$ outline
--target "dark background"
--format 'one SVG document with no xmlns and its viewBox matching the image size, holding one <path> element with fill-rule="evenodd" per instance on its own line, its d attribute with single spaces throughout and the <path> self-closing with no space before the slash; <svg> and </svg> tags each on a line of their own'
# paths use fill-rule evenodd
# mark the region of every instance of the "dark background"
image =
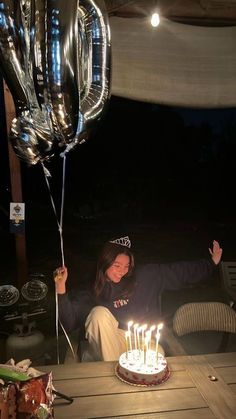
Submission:
<svg viewBox="0 0 236 419">
<path fill-rule="evenodd" d="M 82 287 L 87 273 L 95 263 L 97 254 L 106 239 L 129 235 L 137 262 L 163 262 L 204 258 L 209 257 L 208 247 L 212 245 L 213 239 L 219 240 L 223 248 L 223 260 L 235 260 L 236 207 L 235 192 L 235 119 L 236 109 L 214 110 L 179 109 L 143 103 L 112 97 L 107 110 L 88 142 L 72 150 L 67 156 L 63 232 L 65 262 L 69 270 L 68 289 Z M 44 274 L 42 280 L 48 285 L 49 293 L 43 301 L 31 304 L 21 297 L 17 303 L 6 310 L 2 309 L 0 316 L 10 315 L 15 309 L 29 313 L 44 307 L 45 313 L 36 316 L 36 326 L 45 336 L 44 344 L 39 345 L 39 352 L 31 353 L 26 339 L 27 355 L 36 365 L 57 363 L 57 355 L 54 283 L 52 276 L 53 271 L 62 261 L 57 220 L 60 212 L 62 185 L 62 159 L 56 155 L 46 165 L 51 174 L 49 193 L 41 165 L 31 166 L 21 163 L 23 198 L 26 205 L 26 229 L 25 233 L 29 279 L 31 274 Z M 7 146 L 4 122 L 4 114 L 2 110 L 0 151 L 1 173 L 1 204 L 0 209 L 1 257 L 0 284 L 12 284 L 18 288 L 15 237 L 9 231 L 9 204 L 11 200 Z M 207 281 L 196 286 L 162 295 L 162 311 L 165 323 L 170 320 L 178 306 L 191 301 L 230 301 L 221 285 L 218 269 L 212 281 Z M 9 357 L 5 349 L 5 340 L 14 330 L 14 321 L 2 321 L 0 333 L 0 359 L 5 362 Z M 214 352 L 217 345 L 213 338 L 205 347 L 205 337 L 195 342 L 190 339 L 190 349 L 198 353 Z M 69 345 L 60 329 L 59 344 L 60 359 L 63 360 Z M 235 340 L 231 339 L 227 347 L 228 351 L 235 351 Z M 50 193 L 58 212 L 57 218 L 54 213 L 50 198 Z M 26 354 L 10 355 L 20 361 Z"/>
<path fill-rule="evenodd" d="M 235 189 L 236 109 L 224 109 L 210 110 L 176 108 L 132 101 L 112 96 L 107 109 L 87 143 L 77 147 L 67 154 L 63 233 L 65 260 L 71 271 L 72 283 L 82 276 L 87 267 L 96 257 L 97 252 L 104 241 L 112 237 L 130 235 L 135 255 L 143 261 L 156 260 L 161 262 L 206 257 L 213 239 L 219 240 L 224 250 L 223 256 L 226 261 L 235 258 L 235 216 L 236 212 Z M 45 165 L 51 173 L 49 194 L 41 165 L 31 166 L 21 163 L 23 196 L 26 204 L 26 238 L 29 273 L 42 272 L 49 277 L 56 266 L 61 264 L 60 242 L 56 218 L 51 205 L 50 192 L 59 214 L 62 188 L 62 159 L 56 155 Z M 1 162 L 1 229 L 3 246 L 2 257 L 2 283 L 14 283 L 16 276 L 14 237 L 9 231 L 8 210 L 11 199 L 5 129 L 2 121 Z"/>
</svg>

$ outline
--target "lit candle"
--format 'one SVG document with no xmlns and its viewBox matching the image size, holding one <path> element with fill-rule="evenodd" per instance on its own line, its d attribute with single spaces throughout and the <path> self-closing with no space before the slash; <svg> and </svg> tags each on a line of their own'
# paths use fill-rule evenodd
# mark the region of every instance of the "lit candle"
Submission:
<svg viewBox="0 0 236 419">
<path fill-rule="evenodd" d="M 141 350 L 140 341 L 140 335 L 139 335 L 142 330 L 142 326 L 141 326 L 137 328 L 137 344 L 139 351 Z"/>
<path fill-rule="evenodd" d="M 133 325 L 133 321 L 132 320 L 128 322 L 128 331 L 127 335 L 129 340 L 130 351 L 132 350 L 131 337 L 131 326 Z"/>
<path fill-rule="evenodd" d="M 147 362 L 147 358 L 148 342 L 148 338 L 146 335 L 144 342 L 144 348 L 143 352 L 144 356 L 144 364 L 148 363 Z"/>
<path fill-rule="evenodd" d="M 150 348 L 151 350 L 152 342 L 152 332 L 155 330 L 156 326 L 154 325 L 152 325 L 149 330 L 150 332 Z"/>
<path fill-rule="evenodd" d="M 160 336 L 160 332 L 161 331 L 157 330 L 156 337 L 156 351 L 157 361 L 158 359 L 158 348 Z"/>
<path fill-rule="evenodd" d="M 160 331 L 163 327 L 163 323 L 159 323 L 161 324 L 157 325 L 157 329 Z"/>
<path fill-rule="evenodd" d="M 158 360 L 158 350 L 160 335 L 160 331 L 163 327 L 163 323 L 159 323 L 161 324 L 157 325 L 156 341 L 156 350 L 157 362 Z"/>
<path fill-rule="evenodd" d="M 147 326 L 146 324 L 142 326 L 142 348 L 144 351 L 144 343 L 145 345 L 144 336 L 144 331 L 146 330 Z"/>
<path fill-rule="evenodd" d="M 125 333 L 126 350 L 126 356 L 128 360 L 128 337 L 129 333 L 127 330 Z"/>
<path fill-rule="evenodd" d="M 137 348 L 137 329 L 139 325 L 140 324 L 135 324 L 134 327 L 134 344 L 136 350 Z"/>
<path fill-rule="evenodd" d="M 151 332 L 149 329 L 146 333 L 146 339 L 145 337 L 146 347 L 146 362 L 147 366 L 149 362 L 149 357 L 151 340 L 150 341 L 151 336 Z"/>
<path fill-rule="evenodd" d="M 150 343 L 151 335 L 151 331 L 149 330 L 147 331 L 146 332 L 146 338 L 147 348 L 149 351 L 150 347 Z"/>
<path fill-rule="evenodd" d="M 128 322 L 128 331 L 129 333 L 132 325 L 133 325 L 133 321 L 132 320 Z"/>
<path fill-rule="evenodd" d="M 127 334 L 128 341 L 129 343 L 129 348 L 131 352 L 132 350 L 132 346 L 131 335 L 131 331 L 130 330 L 126 332 Z"/>
</svg>

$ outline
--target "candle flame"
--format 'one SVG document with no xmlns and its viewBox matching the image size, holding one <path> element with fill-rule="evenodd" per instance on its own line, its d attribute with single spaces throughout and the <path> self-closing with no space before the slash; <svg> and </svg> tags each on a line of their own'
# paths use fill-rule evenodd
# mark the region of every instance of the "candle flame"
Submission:
<svg viewBox="0 0 236 419">
<path fill-rule="evenodd" d="M 158 330 L 161 330 L 163 327 L 163 323 L 160 323 L 157 327 Z"/>
<path fill-rule="evenodd" d="M 129 328 L 133 325 L 133 321 L 132 320 L 128 322 L 128 328 Z"/>
</svg>

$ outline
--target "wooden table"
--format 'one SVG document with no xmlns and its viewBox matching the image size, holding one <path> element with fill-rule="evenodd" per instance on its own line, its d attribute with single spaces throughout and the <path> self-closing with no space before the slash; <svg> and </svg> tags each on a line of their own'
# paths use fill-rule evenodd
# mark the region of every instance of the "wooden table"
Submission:
<svg viewBox="0 0 236 419">
<path fill-rule="evenodd" d="M 144 418 L 161 419 L 211 419 L 215 418 L 222 419 L 236 419 L 236 352 L 230 353 L 171 357 L 167 358 L 171 373 L 169 380 L 159 386 L 151 387 L 137 387 L 129 385 L 119 380 L 114 373 L 116 362 L 105 362 L 83 363 L 42 367 L 41 370 L 53 372 L 53 383 L 56 390 L 74 398 L 73 403 L 65 403 L 62 399 L 56 398 L 55 403 L 55 419 L 104 418 L 134 418 L 139 419 Z M 212 381 L 208 376 L 214 376 L 218 380 Z"/>
</svg>

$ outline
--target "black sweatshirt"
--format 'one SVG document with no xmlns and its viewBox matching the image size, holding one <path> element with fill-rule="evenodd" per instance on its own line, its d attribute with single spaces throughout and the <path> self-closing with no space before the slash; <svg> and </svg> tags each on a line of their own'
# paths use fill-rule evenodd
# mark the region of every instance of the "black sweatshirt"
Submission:
<svg viewBox="0 0 236 419">
<path fill-rule="evenodd" d="M 105 286 L 101 297 L 99 303 L 96 303 L 90 291 L 80 291 L 76 294 L 69 295 L 69 293 L 58 295 L 59 313 L 60 321 L 68 332 L 84 326 L 85 321 L 87 316 L 93 307 L 97 305 L 101 305 L 107 307 L 118 321 L 120 328 L 127 329 L 127 322 L 131 320 L 138 323 L 148 323 L 159 320 L 160 310 L 158 306 L 158 295 L 164 291 L 171 290 L 178 290 L 187 286 L 210 278 L 216 266 L 210 258 L 209 260 L 189 261 L 184 261 L 166 264 L 158 264 L 154 263 L 137 266 L 134 273 L 135 277 L 135 285 L 132 295 L 128 298 L 122 297 L 125 283 L 130 278 L 123 278 L 119 283 L 107 282 Z"/>
</svg>

